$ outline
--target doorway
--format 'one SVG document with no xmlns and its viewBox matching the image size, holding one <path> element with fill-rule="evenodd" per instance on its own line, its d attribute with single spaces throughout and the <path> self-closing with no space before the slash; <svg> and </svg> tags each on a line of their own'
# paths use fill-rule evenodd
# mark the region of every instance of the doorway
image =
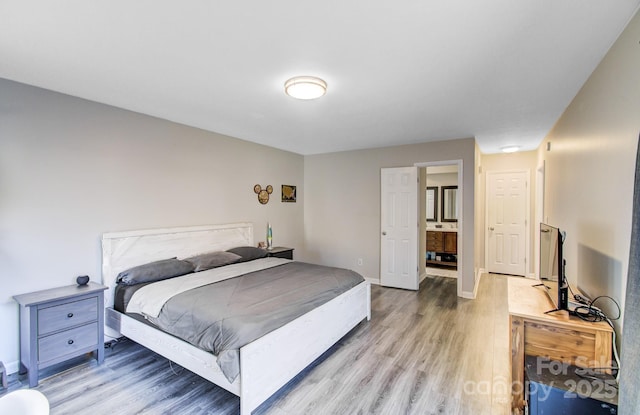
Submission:
<svg viewBox="0 0 640 415">
<path fill-rule="evenodd" d="M 446 212 L 445 219 L 455 219 L 457 224 L 456 241 L 456 260 L 457 296 L 463 297 L 462 282 L 464 273 L 463 248 L 463 209 L 464 203 L 463 160 L 442 161 L 417 163 L 413 167 L 393 168 L 382 168 L 381 173 L 381 196 L 380 277 L 381 285 L 414 290 L 419 290 L 419 282 L 426 278 L 426 185 L 426 179 L 414 180 L 410 177 L 417 178 L 420 171 L 426 173 L 426 168 L 438 166 L 457 166 L 457 188 L 455 193 L 445 188 Z M 441 189 L 438 198 L 442 197 Z M 402 230 L 402 234 L 395 232 Z"/>
<path fill-rule="evenodd" d="M 458 227 L 457 221 L 458 173 L 457 165 L 422 167 L 426 193 L 426 234 L 420 237 L 426 237 L 426 245 L 425 260 L 427 276 L 437 276 L 457 278 L 457 235 Z"/>
<path fill-rule="evenodd" d="M 463 253 L 463 206 L 464 202 L 463 169 L 463 160 L 446 160 L 443 161 L 416 163 L 420 170 L 421 183 L 419 200 L 420 204 L 420 256 L 419 260 L 420 268 L 420 282 L 429 275 L 443 276 L 457 278 L 457 295 L 462 297 Z"/>
</svg>

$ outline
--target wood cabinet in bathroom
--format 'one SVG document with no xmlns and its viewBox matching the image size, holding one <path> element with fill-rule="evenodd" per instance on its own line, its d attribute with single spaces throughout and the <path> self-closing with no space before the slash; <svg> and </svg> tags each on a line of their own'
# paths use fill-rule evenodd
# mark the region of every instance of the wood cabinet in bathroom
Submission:
<svg viewBox="0 0 640 415">
<path fill-rule="evenodd" d="M 426 233 L 426 251 L 431 252 L 435 252 L 440 259 L 432 258 L 426 260 L 426 265 L 437 265 L 453 267 L 457 267 L 457 261 L 445 260 L 443 259 L 455 259 L 457 255 L 457 232 L 453 231 L 436 231 L 428 230 Z"/>
</svg>

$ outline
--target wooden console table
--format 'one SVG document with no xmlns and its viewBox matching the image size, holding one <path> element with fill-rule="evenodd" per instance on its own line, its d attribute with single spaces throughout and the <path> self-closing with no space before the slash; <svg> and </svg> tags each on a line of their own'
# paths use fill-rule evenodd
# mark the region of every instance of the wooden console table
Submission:
<svg viewBox="0 0 640 415">
<path fill-rule="evenodd" d="M 524 377 L 525 355 L 546 357 L 550 359 L 582 367 L 611 367 L 612 336 L 613 330 L 606 322 L 591 323 L 574 316 L 569 316 L 566 311 L 544 314 L 554 307 L 543 287 L 533 287 L 538 281 L 524 278 L 511 277 L 508 281 L 508 303 L 511 337 L 512 408 L 516 409 L 524 407 Z"/>
</svg>

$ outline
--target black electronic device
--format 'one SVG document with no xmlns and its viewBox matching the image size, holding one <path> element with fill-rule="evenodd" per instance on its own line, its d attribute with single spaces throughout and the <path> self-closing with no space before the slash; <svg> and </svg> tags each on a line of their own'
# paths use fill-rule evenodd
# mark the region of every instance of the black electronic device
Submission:
<svg viewBox="0 0 640 415">
<path fill-rule="evenodd" d="M 544 286 L 555 307 L 554 309 L 548 311 L 568 310 L 568 282 L 566 276 L 566 262 L 563 257 L 563 246 L 565 235 L 559 228 L 551 226 L 541 222 L 540 227 L 540 279 L 542 283 L 538 285 Z"/>
<path fill-rule="evenodd" d="M 583 368 L 537 356 L 525 356 L 525 375 L 526 383 L 525 392 L 529 415 L 586 415 L 617 415 L 618 393 L 618 384 L 613 376 L 594 369 Z"/>
<path fill-rule="evenodd" d="M 78 276 L 76 279 L 77 284 L 80 286 L 82 286 L 87 285 L 90 279 L 91 278 L 87 275 L 81 275 L 83 276 Z"/>
</svg>

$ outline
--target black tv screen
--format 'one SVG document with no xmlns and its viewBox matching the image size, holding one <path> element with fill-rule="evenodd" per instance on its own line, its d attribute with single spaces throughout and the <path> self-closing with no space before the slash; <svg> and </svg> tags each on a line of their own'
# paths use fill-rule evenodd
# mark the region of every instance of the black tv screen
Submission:
<svg viewBox="0 0 640 415">
<path fill-rule="evenodd" d="M 567 285 L 564 277 L 563 238 L 561 231 L 557 228 L 541 222 L 540 227 L 540 279 L 543 281 L 549 295 L 557 310 L 563 310 L 567 309 L 568 301 Z"/>
</svg>

